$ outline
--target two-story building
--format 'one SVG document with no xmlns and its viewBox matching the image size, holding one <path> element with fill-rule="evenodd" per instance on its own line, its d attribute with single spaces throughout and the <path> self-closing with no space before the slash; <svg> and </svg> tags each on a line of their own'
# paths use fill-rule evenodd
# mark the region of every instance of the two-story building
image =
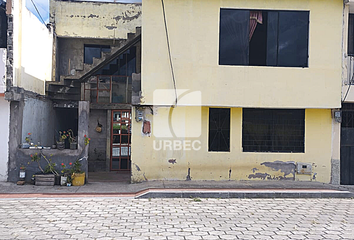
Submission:
<svg viewBox="0 0 354 240">
<path fill-rule="evenodd" d="M 202 1 L 192 0 L 174 1 L 170 0 L 160 1 L 145 0 L 143 4 L 142 67 L 140 104 L 132 110 L 132 182 L 151 180 L 294 180 L 339 183 L 339 148 L 334 150 L 333 145 L 338 145 L 340 138 L 337 130 L 340 126 L 335 117 L 335 110 L 341 108 L 341 92 L 343 41 L 343 18 L 346 8 L 342 0 L 266 1 L 249 0 L 245 1 Z"/>
</svg>

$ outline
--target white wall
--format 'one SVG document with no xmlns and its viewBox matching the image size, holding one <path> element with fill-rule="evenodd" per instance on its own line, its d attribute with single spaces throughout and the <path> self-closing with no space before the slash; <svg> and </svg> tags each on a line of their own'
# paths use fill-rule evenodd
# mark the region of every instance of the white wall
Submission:
<svg viewBox="0 0 354 240">
<path fill-rule="evenodd" d="M 10 106 L 9 102 L 4 99 L 4 97 L 0 97 L 0 150 L 0 181 L 7 181 L 8 158 L 8 149 L 9 129 Z"/>
<path fill-rule="evenodd" d="M 14 58 L 14 85 L 40 94 L 45 94 L 45 81 L 51 81 L 52 57 L 53 34 L 40 20 L 25 7 L 25 1 L 23 0 L 13 1 L 14 42 L 13 40 Z"/>
<path fill-rule="evenodd" d="M 6 80 L 5 76 L 6 64 L 6 49 L 4 48 L 0 48 L 0 93 L 4 93 L 6 89 Z"/>
</svg>

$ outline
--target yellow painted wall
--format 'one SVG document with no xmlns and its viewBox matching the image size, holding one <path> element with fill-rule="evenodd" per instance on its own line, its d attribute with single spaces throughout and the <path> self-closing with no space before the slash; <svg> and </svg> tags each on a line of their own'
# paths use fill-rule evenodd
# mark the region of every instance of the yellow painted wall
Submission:
<svg viewBox="0 0 354 240">
<path fill-rule="evenodd" d="M 165 4 L 172 58 L 175 72 L 177 88 L 202 92 L 202 105 L 207 106 L 262 107 L 287 108 L 333 108 L 340 107 L 342 67 L 342 36 L 343 14 L 343 0 L 241 0 L 237 1 L 229 0 L 165 0 Z M 277 10 L 310 10 L 309 43 L 309 68 L 239 66 L 218 66 L 219 50 L 219 20 L 220 8 L 268 9 Z M 163 18 L 161 2 L 154 0 L 144 0 L 143 7 L 142 66 L 142 88 L 145 104 L 153 104 L 153 92 L 156 88 L 169 89 L 173 88 Z"/>
<path fill-rule="evenodd" d="M 73 37 L 90 38 L 113 39 L 126 39 L 128 33 L 135 32 L 137 27 L 141 26 L 142 13 L 141 8 L 141 4 L 129 4 L 89 2 L 72 2 L 52 0 L 50 2 L 51 22 L 55 23 L 56 34 L 60 37 Z"/>
<path fill-rule="evenodd" d="M 194 138 L 180 138 L 156 137 L 154 126 L 166 133 L 171 132 L 168 124 L 162 124 L 169 116 L 170 108 L 154 107 L 152 116 L 150 108 L 145 111 L 146 117 L 152 123 L 152 132 L 149 136 L 142 134 L 142 122 L 136 122 L 133 110 L 132 131 L 132 182 L 139 182 L 149 180 L 186 180 L 189 167 L 191 180 L 250 180 L 249 176 L 256 173 L 266 173 L 277 179 L 285 174 L 260 164 L 265 162 L 288 161 L 311 163 L 313 167 L 313 175 L 296 175 L 294 179 L 304 181 L 316 181 L 330 183 L 331 167 L 331 146 L 332 126 L 331 111 L 326 109 L 305 109 L 305 153 L 250 153 L 242 152 L 242 108 L 231 108 L 230 152 L 208 152 L 208 119 L 209 107 L 201 107 L 201 118 L 197 113 L 196 107 L 177 107 L 173 111 L 172 129 L 177 132 L 179 127 L 188 134 L 191 130 L 189 123 L 194 122 L 197 128 L 198 121 L 201 122 L 201 136 Z M 181 140 L 200 141 L 201 145 L 195 144 L 197 149 L 200 145 L 200 150 L 193 151 L 185 150 L 154 150 L 154 140 L 158 149 L 160 140 Z M 312 178 L 315 173 L 315 179 Z"/>
</svg>

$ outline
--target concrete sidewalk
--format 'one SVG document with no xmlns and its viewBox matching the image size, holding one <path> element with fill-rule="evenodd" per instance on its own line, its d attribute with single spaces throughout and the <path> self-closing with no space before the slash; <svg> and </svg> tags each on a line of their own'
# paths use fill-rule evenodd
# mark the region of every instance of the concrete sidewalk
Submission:
<svg viewBox="0 0 354 240">
<path fill-rule="evenodd" d="M 91 182 L 80 187 L 52 186 L 17 185 L 13 183 L 3 182 L 0 183 L 0 198 L 29 198 L 33 197 L 37 198 L 54 197 L 120 197 L 143 198 L 151 198 L 158 197 L 163 198 L 174 197 L 178 197 L 231 198 L 350 198 L 354 197 L 354 186 L 333 185 L 316 182 L 282 181 L 184 181 L 151 181 L 136 184 L 132 184 L 125 182 Z"/>
</svg>

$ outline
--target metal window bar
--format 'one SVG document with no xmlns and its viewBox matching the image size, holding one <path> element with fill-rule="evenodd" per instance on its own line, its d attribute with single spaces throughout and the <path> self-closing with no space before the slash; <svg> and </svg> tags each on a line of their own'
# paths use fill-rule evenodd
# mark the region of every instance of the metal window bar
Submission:
<svg viewBox="0 0 354 240">
<path fill-rule="evenodd" d="M 305 130 L 304 122 L 305 110 L 282 110 L 260 109 L 243 109 L 243 116 L 242 144 L 244 152 L 304 152 L 304 128 Z"/>
<path fill-rule="evenodd" d="M 97 76 L 92 76 L 84 85 L 84 100 L 88 102 L 88 100 L 93 103 L 99 103 L 103 104 L 108 102 L 101 102 L 99 98 L 101 92 L 108 92 L 109 96 L 109 103 L 113 103 L 113 79 L 121 78 L 125 78 L 125 102 L 121 103 L 115 103 L 118 104 L 129 104 L 130 102 L 131 93 L 131 89 L 129 89 L 129 82 L 131 82 L 131 76 L 121 75 L 95 75 Z M 106 83 L 101 83 L 100 80 L 101 78 L 103 80 L 105 78 L 109 78 L 109 83 L 105 82 Z M 91 92 L 96 92 L 95 95 L 95 101 L 93 101 Z M 105 84 L 109 85 L 108 89 Z M 89 100 L 87 96 L 87 95 L 90 95 Z M 93 85 L 94 87 L 91 86 Z M 88 91 L 89 93 L 86 92 Z"/>
</svg>

